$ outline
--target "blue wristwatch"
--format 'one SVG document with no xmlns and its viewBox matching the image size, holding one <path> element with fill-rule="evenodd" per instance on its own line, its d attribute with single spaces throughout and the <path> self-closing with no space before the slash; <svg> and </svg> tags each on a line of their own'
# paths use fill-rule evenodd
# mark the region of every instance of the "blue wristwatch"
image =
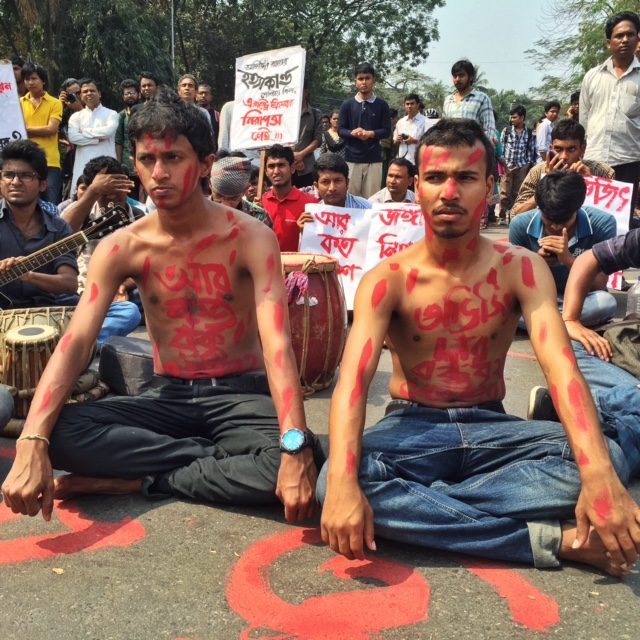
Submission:
<svg viewBox="0 0 640 640">
<path fill-rule="evenodd" d="M 289 430 L 280 436 L 280 452 L 291 454 L 296 454 L 305 448 L 310 447 L 315 450 L 318 442 L 318 437 L 308 431 L 303 431 L 294 428 Z"/>
</svg>

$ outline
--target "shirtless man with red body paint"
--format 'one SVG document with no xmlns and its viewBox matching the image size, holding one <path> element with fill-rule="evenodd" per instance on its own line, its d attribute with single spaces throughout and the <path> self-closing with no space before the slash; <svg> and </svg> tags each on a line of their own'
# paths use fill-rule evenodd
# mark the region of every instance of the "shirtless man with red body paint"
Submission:
<svg viewBox="0 0 640 640">
<path fill-rule="evenodd" d="M 213 162 L 211 128 L 195 108 L 174 97 L 161 96 L 131 118 L 129 130 L 138 175 L 157 206 L 157 211 L 104 239 L 96 249 L 89 267 L 86 289 L 63 340 L 48 365 L 36 393 L 17 449 L 15 462 L 2 488 L 7 505 L 15 512 L 50 518 L 54 499 L 80 493 L 144 493 L 150 496 L 176 496 L 211 502 L 255 504 L 283 501 L 287 520 L 293 522 L 311 516 L 315 509 L 316 463 L 322 464 L 322 451 L 306 428 L 301 390 L 289 333 L 286 297 L 277 240 L 271 230 L 250 216 L 204 199 L 200 179 L 208 176 Z M 154 366 L 158 387 L 138 397 L 116 397 L 100 403 L 63 406 L 83 365 L 118 285 L 130 276 L 141 292 L 149 334 L 154 348 Z M 53 482 L 52 467 L 72 472 Z M 279 443 L 281 431 L 290 433 L 283 445 Z"/>
<path fill-rule="evenodd" d="M 480 218 L 493 187 L 493 149 L 475 120 L 441 120 L 420 140 L 415 188 L 425 219 L 426 238 L 380 264 L 365 275 L 355 297 L 354 318 L 331 407 L 330 426 L 331 455 L 318 480 L 318 497 L 323 504 L 322 535 L 325 542 L 348 558 L 364 558 L 364 549 L 375 550 L 374 534 L 397 541 L 550 568 L 568 559 L 593 565 L 616 576 L 625 575 L 636 560 L 640 544 L 640 511 L 625 488 L 629 471 L 619 445 L 603 436 L 587 385 L 579 371 L 556 302 L 555 286 L 545 263 L 538 255 L 517 247 L 496 244 L 479 235 Z M 533 346 L 564 423 L 524 421 L 504 413 L 504 363 L 521 314 L 525 319 Z M 384 419 L 363 433 L 368 388 L 376 370 L 383 341 L 389 347 L 393 364 L 389 405 Z"/>
</svg>

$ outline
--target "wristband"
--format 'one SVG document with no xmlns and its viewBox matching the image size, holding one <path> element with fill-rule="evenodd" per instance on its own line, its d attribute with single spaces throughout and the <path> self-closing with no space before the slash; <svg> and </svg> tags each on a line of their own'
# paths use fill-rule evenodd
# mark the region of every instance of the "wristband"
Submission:
<svg viewBox="0 0 640 640">
<path fill-rule="evenodd" d="M 29 435 L 25 435 L 18 438 L 17 441 L 24 440 L 38 440 L 43 441 L 47 443 L 47 445 L 51 445 L 49 439 L 39 434 L 31 434 Z"/>
</svg>

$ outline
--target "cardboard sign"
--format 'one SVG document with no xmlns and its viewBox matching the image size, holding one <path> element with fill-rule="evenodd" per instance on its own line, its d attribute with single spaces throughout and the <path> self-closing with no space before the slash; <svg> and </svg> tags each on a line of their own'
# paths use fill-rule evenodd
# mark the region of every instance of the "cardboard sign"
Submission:
<svg viewBox="0 0 640 640">
<path fill-rule="evenodd" d="M 236 75 L 235 96 L 231 127 L 231 148 L 236 149 L 257 149 L 266 148 L 274 144 L 293 145 L 298 143 L 306 53 L 302 47 L 296 46 L 249 55 L 236 59 Z"/>
<path fill-rule="evenodd" d="M 0 150 L 13 141 L 23 138 L 27 138 L 26 130 L 21 106 L 18 94 L 12 65 L 8 64 L 0 65 Z"/>
</svg>

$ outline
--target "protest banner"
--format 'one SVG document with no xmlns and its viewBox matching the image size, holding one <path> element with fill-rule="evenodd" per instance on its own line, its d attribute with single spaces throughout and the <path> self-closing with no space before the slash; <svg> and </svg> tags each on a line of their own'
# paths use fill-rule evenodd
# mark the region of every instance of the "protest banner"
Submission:
<svg viewBox="0 0 640 640">
<path fill-rule="evenodd" d="M 0 67 L 0 149 L 15 140 L 27 137 L 25 125 L 17 89 L 12 65 L 3 63 Z"/>
<path fill-rule="evenodd" d="M 244 56 L 236 59 L 236 79 L 234 105 L 231 125 L 230 144 L 233 149 L 262 149 L 277 143 L 284 145 L 293 145 L 298 142 L 306 56 L 306 52 L 302 47 L 296 46 Z"/>
<path fill-rule="evenodd" d="M 424 237 L 424 224 L 419 205 L 390 203 L 388 204 L 376 204 L 372 210 L 360 209 L 348 209 L 319 204 L 309 204 L 304 209 L 314 216 L 314 221 L 305 225 L 300 248 L 301 252 L 329 255 L 337 259 L 339 264 L 339 277 L 343 287 L 348 310 L 352 310 L 356 290 L 363 275 L 386 257 L 389 257 Z"/>
</svg>

